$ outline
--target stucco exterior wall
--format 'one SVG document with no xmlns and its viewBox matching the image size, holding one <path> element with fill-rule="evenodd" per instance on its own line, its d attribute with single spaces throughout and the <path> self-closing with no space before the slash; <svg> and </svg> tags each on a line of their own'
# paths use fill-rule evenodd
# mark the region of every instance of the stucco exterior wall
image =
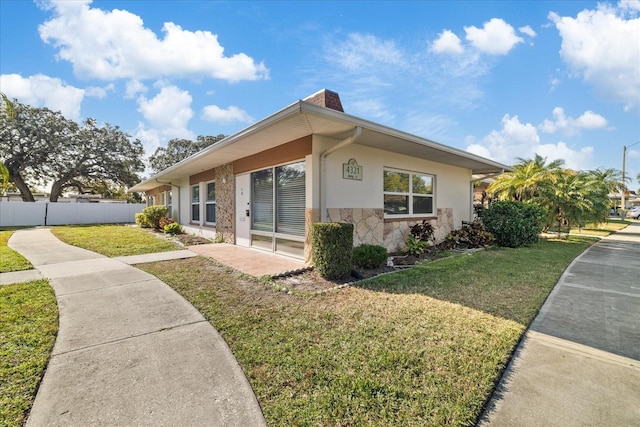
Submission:
<svg viewBox="0 0 640 427">
<path fill-rule="evenodd" d="M 200 173 L 181 180 L 179 184 L 180 189 L 179 222 L 185 226 L 185 232 L 211 238 L 221 235 L 226 243 L 234 243 L 234 188 L 233 165 L 229 163 Z M 202 186 L 211 181 L 215 181 L 216 201 L 216 225 L 205 224 L 204 207 L 205 202 L 203 196 L 206 189 Z M 191 222 L 191 189 L 192 185 L 200 185 L 201 189 L 200 212 L 200 222 Z M 174 199 L 177 197 L 174 190 Z"/>
<path fill-rule="evenodd" d="M 388 152 L 356 144 L 346 146 L 328 155 L 324 161 L 320 161 L 322 153 L 341 141 L 321 136 L 314 135 L 312 162 L 313 166 L 312 199 L 313 207 L 320 210 L 320 214 L 324 214 L 323 221 L 338 222 L 350 222 L 354 224 L 354 245 L 365 243 L 381 245 L 391 252 L 396 252 L 405 248 L 405 242 L 411 227 L 424 219 L 430 221 L 434 228 L 436 241 L 442 241 L 451 230 L 461 227 L 462 223 L 471 219 L 471 170 Z M 434 202 L 434 215 L 412 218 L 385 217 L 383 210 L 383 170 L 389 168 L 429 174 L 434 176 L 435 197 Z M 343 179 L 343 164 L 348 163 L 350 159 L 355 159 L 358 165 L 362 167 L 362 180 Z"/>
</svg>

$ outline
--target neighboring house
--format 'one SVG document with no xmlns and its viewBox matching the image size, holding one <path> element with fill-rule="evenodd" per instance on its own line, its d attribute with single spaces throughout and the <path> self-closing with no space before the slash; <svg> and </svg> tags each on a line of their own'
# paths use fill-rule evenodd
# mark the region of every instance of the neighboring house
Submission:
<svg viewBox="0 0 640 427">
<path fill-rule="evenodd" d="M 310 261 L 310 226 L 317 221 L 354 223 L 354 245 L 365 243 L 382 245 L 392 252 L 402 248 L 411 226 L 423 220 L 432 222 L 439 240 L 473 216 L 474 181 L 481 175 L 489 175 L 512 170 L 508 166 L 450 147 L 343 113 L 338 93 L 322 90 L 279 111 L 236 134 L 228 137 L 131 188 L 130 192 L 145 192 L 148 204 L 169 205 L 170 216 L 185 227 L 186 231 L 210 237 L 221 235 L 227 242 L 274 252 Z"/>
</svg>

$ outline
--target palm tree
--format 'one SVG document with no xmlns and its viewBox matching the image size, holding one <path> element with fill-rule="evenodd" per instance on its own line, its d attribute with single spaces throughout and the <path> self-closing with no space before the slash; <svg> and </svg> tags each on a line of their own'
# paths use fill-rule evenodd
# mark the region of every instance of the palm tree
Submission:
<svg viewBox="0 0 640 427">
<path fill-rule="evenodd" d="M 546 159 L 536 153 L 535 159 L 528 159 L 518 158 L 519 162 L 513 166 L 514 171 L 505 173 L 499 176 L 494 183 L 490 185 L 487 191 L 492 197 L 496 197 L 501 200 L 532 201 L 537 197 L 542 187 L 555 181 L 555 174 L 560 170 L 564 163 L 564 160 L 559 159 L 547 164 Z"/>
<path fill-rule="evenodd" d="M 572 226 L 570 225 L 577 223 L 581 225 L 585 224 L 585 213 L 591 209 L 592 204 L 587 194 L 588 191 L 585 184 L 586 178 L 584 174 L 568 170 L 557 173 L 553 185 L 547 185 L 542 188 L 541 193 L 538 197 L 538 202 L 547 209 L 547 220 L 548 224 L 556 223 L 559 235 L 563 227 L 567 226 L 567 234 Z"/>
</svg>

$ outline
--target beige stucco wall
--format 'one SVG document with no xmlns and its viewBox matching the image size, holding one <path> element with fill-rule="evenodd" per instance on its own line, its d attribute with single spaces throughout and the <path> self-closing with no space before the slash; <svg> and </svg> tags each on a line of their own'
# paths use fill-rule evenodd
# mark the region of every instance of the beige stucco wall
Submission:
<svg viewBox="0 0 640 427">
<path fill-rule="evenodd" d="M 314 135 L 313 150 L 311 161 L 312 188 L 307 204 L 324 214 L 323 221 L 348 222 L 354 223 L 354 245 L 365 243 L 384 245 L 390 252 L 401 250 L 412 226 L 426 218 L 435 228 L 437 241 L 443 240 L 450 231 L 460 227 L 463 222 L 471 219 L 471 172 L 466 169 L 380 150 L 356 144 L 346 146 L 330 154 L 324 162 L 320 161 L 321 154 L 341 141 L 321 136 Z M 383 168 L 391 168 L 429 174 L 435 177 L 434 215 L 422 218 L 384 218 L 383 206 Z M 343 167 L 352 157 L 363 169 L 363 181 L 343 179 Z"/>
</svg>

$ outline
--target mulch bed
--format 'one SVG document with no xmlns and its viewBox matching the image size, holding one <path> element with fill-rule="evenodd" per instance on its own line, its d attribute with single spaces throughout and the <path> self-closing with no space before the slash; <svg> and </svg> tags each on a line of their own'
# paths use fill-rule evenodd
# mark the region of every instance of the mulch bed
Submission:
<svg viewBox="0 0 640 427">
<path fill-rule="evenodd" d="M 310 270 L 295 274 L 275 278 L 276 286 L 284 292 L 300 291 L 303 292 L 321 292 L 340 288 L 361 280 L 378 276 L 378 275 L 390 273 L 398 271 L 404 268 L 410 268 L 417 262 L 432 260 L 439 258 L 426 254 L 422 257 L 406 256 L 394 256 L 394 262 L 395 266 L 390 266 L 384 265 L 374 269 L 365 269 L 359 268 L 352 270 L 352 274 L 342 279 L 330 280 L 323 278 L 319 273 L 314 270 Z"/>
</svg>

